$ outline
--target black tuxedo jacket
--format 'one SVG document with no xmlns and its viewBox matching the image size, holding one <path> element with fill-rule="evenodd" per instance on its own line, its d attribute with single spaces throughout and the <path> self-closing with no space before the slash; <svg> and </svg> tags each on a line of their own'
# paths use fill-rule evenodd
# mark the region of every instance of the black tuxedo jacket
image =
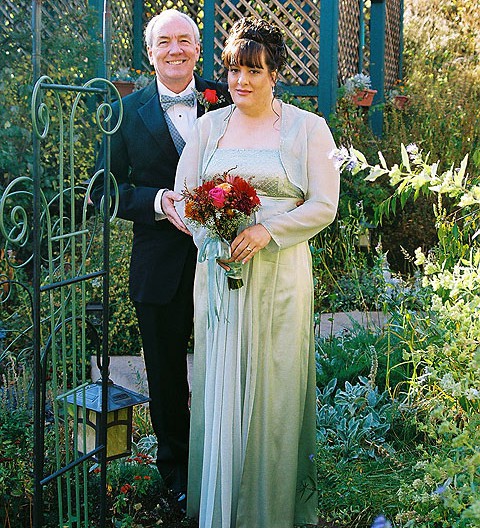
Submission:
<svg viewBox="0 0 480 528">
<path fill-rule="evenodd" d="M 132 221 L 134 235 L 130 266 L 130 295 L 133 301 L 146 303 L 161 304 L 168 303 L 176 293 L 183 270 L 187 265 L 193 270 L 196 251 L 191 237 L 179 231 L 167 220 L 155 221 L 154 200 L 159 188 L 173 189 L 179 156 L 172 139 L 159 100 L 155 81 L 143 89 L 133 93 L 123 99 L 123 117 L 120 129 L 111 136 L 111 171 L 117 181 L 119 196 L 118 217 Z M 217 107 L 228 105 L 231 101 L 225 84 L 207 81 L 195 75 L 196 90 L 214 89 L 226 100 Z M 103 183 L 100 178 L 92 191 L 92 198 L 98 207 L 103 191 Z M 114 124 L 118 115 L 118 103 L 113 103 Z M 97 170 L 103 167 L 103 151 L 97 162 Z M 198 102 L 198 117 L 205 112 L 205 108 Z"/>
</svg>

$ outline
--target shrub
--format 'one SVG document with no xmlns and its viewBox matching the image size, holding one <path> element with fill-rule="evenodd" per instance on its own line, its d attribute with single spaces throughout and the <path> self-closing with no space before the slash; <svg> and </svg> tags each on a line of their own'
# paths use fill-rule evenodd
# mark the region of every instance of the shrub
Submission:
<svg viewBox="0 0 480 528">
<path fill-rule="evenodd" d="M 17 527 L 29 526 L 28 522 L 31 516 L 33 496 L 33 467 L 32 462 L 33 440 L 33 423 L 32 412 L 28 408 L 28 378 L 25 371 L 19 375 L 18 370 L 10 366 L 1 377 L 0 396 L 0 520 L 2 526 L 13 526 Z"/>
<path fill-rule="evenodd" d="M 399 518 L 413 526 L 429 527 L 439 525 L 457 527 L 476 526 L 480 520 L 478 513 L 480 478 L 478 471 L 480 456 L 479 449 L 480 374 L 478 347 L 480 336 L 480 251 L 477 238 L 480 219 L 480 186 L 478 178 L 471 178 L 467 172 L 468 160 L 466 156 L 457 168 L 453 165 L 442 171 L 439 163 L 430 163 L 428 158 L 416 145 L 412 144 L 407 147 L 401 146 L 401 163 L 390 168 L 379 152 L 379 165 L 369 165 L 362 153 L 351 151 L 361 167 L 368 170 L 368 180 L 388 176 L 395 193 L 379 207 L 379 214 L 390 214 L 398 202 L 401 206 L 408 197 L 423 194 L 435 196 L 438 206 L 434 208 L 439 245 L 426 255 L 419 248 L 416 252 L 416 264 L 423 268 L 423 285 L 429 292 L 424 310 L 428 318 L 428 335 L 417 331 L 403 357 L 414 366 L 409 385 L 408 400 L 420 410 L 418 427 L 425 435 L 426 442 L 422 450 L 422 458 L 415 468 L 422 474 L 416 480 L 412 488 L 402 486 L 400 497 L 406 509 Z M 351 157 L 345 163 L 353 164 Z"/>
<path fill-rule="evenodd" d="M 112 226 L 111 250 L 110 287 L 110 323 L 109 327 L 110 333 L 110 355 L 139 355 L 141 348 L 141 340 L 135 310 L 132 302 L 129 297 L 129 266 L 132 243 L 132 223 L 117 218 Z"/>
<path fill-rule="evenodd" d="M 8 183 L 18 176 L 31 175 L 32 161 L 30 99 L 32 91 L 31 62 L 31 28 L 27 22 L 30 18 L 30 6 L 24 3 L 18 9 L 12 12 L 12 17 L 5 33 L 0 60 L 0 145 L 0 190 L 4 189 Z M 86 8 L 67 14 L 59 14 L 53 19 L 49 19 L 48 30 L 42 44 L 42 58 L 41 71 L 42 75 L 50 75 L 54 83 L 81 84 L 93 76 L 98 60 L 101 55 L 101 39 L 91 39 L 91 29 L 96 19 L 94 11 Z M 75 148 L 77 183 L 87 179 L 93 165 L 96 130 L 86 124 L 91 124 L 91 118 L 86 115 L 87 109 L 84 103 L 76 119 L 85 125 L 76 127 Z M 44 150 L 48 153 L 44 161 L 42 177 L 42 189 L 48 197 L 54 193 L 58 176 L 58 168 L 59 138 L 55 137 L 58 124 L 58 107 L 48 92 L 46 98 L 51 114 L 50 133 L 43 143 Z M 64 94 L 65 100 L 72 102 L 74 95 Z M 83 59 L 79 68 L 79 57 Z"/>
<path fill-rule="evenodd" d="M 141 340 L 134 306 L 129 297 L 129 266 L 132 243 L 132 223 L 121 219 L 116 219 L 111 223 L 110 230 L 110 295 L 109 332 L 110 342 L 109 355 L 139 355 L 141 348 Z M 100 260 L 103 254 L 101 248 L 103 239 L 96 237 L 91 253 L 93 260 L 91 264 L 93 269 L 101 268 L 104 264 Z M 101 302 L 102 280 L 96 280 L 91 284 L 89 292 L 92 302 Z"/>
</svg>

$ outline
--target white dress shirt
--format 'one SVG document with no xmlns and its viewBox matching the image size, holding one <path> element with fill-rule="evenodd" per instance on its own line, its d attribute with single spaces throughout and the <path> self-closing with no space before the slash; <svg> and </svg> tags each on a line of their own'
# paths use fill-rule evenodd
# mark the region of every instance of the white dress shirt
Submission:
<svg viewBox="0 0 480 528">
<path fill-rule="evenodd" d="M 171 106 L 167 111 L 170 118 L 185 142 L 187 142 L 192 132 L 195 121 L 197 117 L 197 100 L 192 107 L 181 103 Z M 193 78 L 187 87 L 181 93 L 175 93 L 170 90 L 156 78 L 159 99 L 161 95 L 167 95 L 172 97 L 190 94 L 195 86 L 195 82 Z M 161 199 L 163 194 L 167 189 L 160 189 L 155 197 L 154 206 L 156 220 L 161 220 L 166 218 L 161 206 Z"/>
</svg>

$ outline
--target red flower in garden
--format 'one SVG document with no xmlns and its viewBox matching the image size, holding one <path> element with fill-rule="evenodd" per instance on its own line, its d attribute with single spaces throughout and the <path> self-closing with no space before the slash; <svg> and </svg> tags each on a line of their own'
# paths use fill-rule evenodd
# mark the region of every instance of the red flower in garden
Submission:
<svg viewBox="0 0 480 528">
<path fill-rule="evenodd" d="M 132 486 L 128 483 L 124 485 L 120 488 L 121 493 L 123 494 L 127 494 L 132 488 Z"/>
</svg>

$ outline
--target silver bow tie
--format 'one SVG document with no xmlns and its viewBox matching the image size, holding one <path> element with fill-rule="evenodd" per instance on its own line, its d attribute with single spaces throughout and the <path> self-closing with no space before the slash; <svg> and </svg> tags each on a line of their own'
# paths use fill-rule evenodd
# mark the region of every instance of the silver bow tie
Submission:
<svg viewBox="0 0 480 528">
<path fill-rule="evenodd" d="M 187 94 L 183 96 L 179 96 L 173 97 L 166 95 L 161 95 L 160 98 L 161 105 L 164 111 L 167 111 L 168 109 L 176 104 L 182 104 L 193 107 L 196 99 L 194 94 L 192 92 L 191 94 Z"/>
</svg>

